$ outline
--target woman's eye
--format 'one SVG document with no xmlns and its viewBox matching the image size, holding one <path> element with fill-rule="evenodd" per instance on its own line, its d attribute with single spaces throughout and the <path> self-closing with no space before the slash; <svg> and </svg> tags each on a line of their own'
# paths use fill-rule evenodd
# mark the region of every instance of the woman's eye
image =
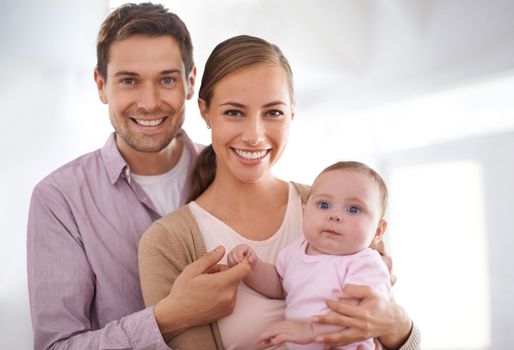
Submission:
<svg viewBox="0 0 514 350">
<path fill-rule="evenodd" d="M 361 212 L 361 209 L 355 206 L 351 206 L 347 208 L 346 211 L 351 214 L 356 214 Z"/>
<path fill-rule="evenodd" d="M 318 203 L 318 207 L 321 209 L 328 209 L 329 207 L 329 203 L 325 201 L 322 201 Z"/>
<path fill-rule="evenodd" d="M 236 110 L 228 110 L 223 113 L 226 115 L 232 117 L 239 117 L 243 115 L 240 111 Z"/>
<path fill-rule="evenodd" d="M 267 115 L 273 118 L 276 118 L 282 116 L 284 113 L 282 111 L 278 110 L 272 110 L 267 112 Z"/>
</svg>

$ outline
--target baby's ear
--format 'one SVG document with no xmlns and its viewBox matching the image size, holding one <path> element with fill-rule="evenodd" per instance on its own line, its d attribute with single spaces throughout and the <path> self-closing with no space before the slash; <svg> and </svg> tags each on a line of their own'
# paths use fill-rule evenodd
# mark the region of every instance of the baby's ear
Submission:
<svg viewBox="0 0 514 350">
<path fill-rule="evenodd" d="M 384 235 L 387 227 L 387 222 L 385 219 L 381 219 L 377 227 L 372 243 L 375 244 L 376 244 L 382 241 Z"/>
</svg>

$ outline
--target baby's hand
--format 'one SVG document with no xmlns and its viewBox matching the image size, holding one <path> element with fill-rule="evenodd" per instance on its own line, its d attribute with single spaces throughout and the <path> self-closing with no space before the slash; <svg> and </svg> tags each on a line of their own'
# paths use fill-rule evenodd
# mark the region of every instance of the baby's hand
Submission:
<svg viewBox="0 0 514 350">
<path fill-rule="evenodd" d="M 271 345 L 275 347 L 280 346 L 286 342 L 301 344 L 305 344 L 314 343 L 315 339 L 315 335 L 312 324 L 308 321 L 294 320 L 285 320 L 287 321 L 282 321 L 271 324 L 265 332 L 261 334 L 257 341 L 260 344 Z"/>
<path fill-rule="evenodd" d="M 227 258 L 227 262 L 230 267 L 234 266 L 245 260 L 251 265 L 252 269 L 257 265 L 259 261 L 260 261 L 255 252 L 252 248 L 246 245 L 238 245 L 228 253 Z"/>
</svg>

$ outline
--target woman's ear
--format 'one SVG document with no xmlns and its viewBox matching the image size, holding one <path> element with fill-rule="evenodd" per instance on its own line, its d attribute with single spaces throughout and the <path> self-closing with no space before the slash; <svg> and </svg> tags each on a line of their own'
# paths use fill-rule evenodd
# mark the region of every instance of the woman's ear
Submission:
<svg viewBox="0 0 514 350">
<path fill-rule="evenodd" d="M 198 98 L 198 104 L 200 112 L 201 115 L 207 125 L 208 128 L 210 128 L 210 120 L 208 114 L 208 109 L 205 100 Z"/>
</svg>

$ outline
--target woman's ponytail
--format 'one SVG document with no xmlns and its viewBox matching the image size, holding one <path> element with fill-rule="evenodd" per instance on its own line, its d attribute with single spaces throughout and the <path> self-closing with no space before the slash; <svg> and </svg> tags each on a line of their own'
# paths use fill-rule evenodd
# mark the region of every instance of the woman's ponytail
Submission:
<svg viewBox="0 0 514 350">
<path fill-rule="evenodd" d="M 191 175 L 191 180 L 188 194 L 187 199 L 187 203 L 194 200 L 200 196 L 210 185 L 213 181 L 215 177 L 216 173 L 216 156 L 211 144 L 202 150 L 197 159 Z"/>
</svg>

